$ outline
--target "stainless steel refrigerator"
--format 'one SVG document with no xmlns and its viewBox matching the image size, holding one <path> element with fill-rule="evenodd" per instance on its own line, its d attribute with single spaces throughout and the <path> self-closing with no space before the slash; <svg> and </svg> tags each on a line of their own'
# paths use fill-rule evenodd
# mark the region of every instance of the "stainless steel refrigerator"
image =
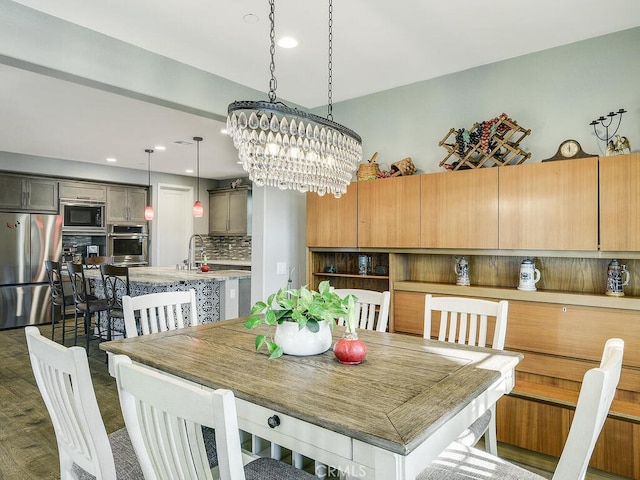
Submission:
<svg viewBox="0 0 640 480">
<path fill-rule="evenodd" d="M 44 260 L 59 260 L 61 256 L 61 217 L 57 215 L 17 213 L 0 213 L 0 330 L 5 329 L 50 322 L 51 309 L 49 295 L 49 285 Z"/>
</svg>

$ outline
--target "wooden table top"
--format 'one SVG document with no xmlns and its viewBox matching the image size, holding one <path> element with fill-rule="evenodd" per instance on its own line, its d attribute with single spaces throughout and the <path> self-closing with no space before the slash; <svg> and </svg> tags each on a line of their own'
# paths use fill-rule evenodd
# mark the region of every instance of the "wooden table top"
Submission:
<svg viewBox="0 0 640 480">
<path fill-rule="evenodd" d="M 254 352 L 254 337 L 262 329 L 248 330 L 242 325 L 244 319 L 234 319 L 156 334 L 102 343 L 99 347 L 107 352 L 128 355 L 132 360 L 209 387 L 230 389 L 239 398 L 403 455 L 407 454 L 500 377 L 499 371 L 481 367 L 482 362 L 490 368 L 514 367 L 523 356 L 517 353 L 462 346 L 399 334 L 359 331 L 359 338 L 367 344 L 367 356 L 360 365 L 341 365 L 331 350 L 320 355 L 305 357 L 286 356 L 269 361 L 266 352 Z M 333 331 L 335 341 L 345 332 L 340 326 Z"/>
</svg>

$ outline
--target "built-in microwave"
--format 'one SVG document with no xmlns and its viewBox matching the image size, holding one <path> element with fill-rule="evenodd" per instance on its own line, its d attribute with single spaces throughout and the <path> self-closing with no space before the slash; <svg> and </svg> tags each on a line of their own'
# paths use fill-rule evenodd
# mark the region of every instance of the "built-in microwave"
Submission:
<svg viewBox="0 0 640 480">
<path fill-rule="evenodd" d="M 99 203 L 61 202 L 61 210 L 64 232 L 99 233 L 106 233 L 105 218 L 105 203 Z"/>
</svg>

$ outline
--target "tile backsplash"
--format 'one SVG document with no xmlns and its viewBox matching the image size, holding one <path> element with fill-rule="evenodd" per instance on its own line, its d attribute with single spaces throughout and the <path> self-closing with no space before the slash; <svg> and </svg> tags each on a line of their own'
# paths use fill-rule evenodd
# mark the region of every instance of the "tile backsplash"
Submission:
<svg viewBox="0 0 640 480">
<path fill-rule="evenodd" d="M 251 261 L 251 236 L 204 236 L 207 256 L 209 259 L 222 260 L 242 260 Z"/>
</svg>

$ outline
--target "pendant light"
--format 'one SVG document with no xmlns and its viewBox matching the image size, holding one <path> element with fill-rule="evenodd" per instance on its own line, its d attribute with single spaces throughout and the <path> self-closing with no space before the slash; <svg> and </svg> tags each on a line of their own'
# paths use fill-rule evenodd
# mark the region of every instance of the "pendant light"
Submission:
<svg viewBox="0 0 640 480">
<path fill-rule="evenodd" d="M 328 114 L 326 118 L 289 107 L 281 102 L 276 102 L 275 53 L 275 9 L 274 0 L 269 0 L 270 10 L 270 66 L 271 78 L 269 86 L 268 101 L 235 101 L 228 106 L 227 131 L 238 151 L 240 163 L 256 186 L 276 186 L 281 189 L 292 189 L 304 192 L 312 191 L 321 196 L 328 192 L 338 198 L 345 192 L 362 157 L 362 138 L 353 131 L 333 121 L 332 110 L 332 31 L 333 17 L 332 0 L 329 1 L 329 49 Z"/>
<path fill-rule="evenodd" d="M 199 185 L 199 163 L 200 151 L 199 147 L 200 143 L 203 139 L 202 137 L 193 137 L 193 139 L 197 144 L 197 181 L 196 196 L 196 200 L 193 206 L 193 217 L 203 217 L 204 210 L 202 204 L 199 199 L 199 192 L 200 194 Z"/>
<path fill-rule="evenodd" d="M 145 149 L 145 151 L 148 155 L 148 191 L 147 195 L 149 199 L 149 204 L 145 208 L 144 216 L 145 220 L 149 221 L 154 219 L 154 210 L 151 204 L 151 199 L 150 201 L 151 194 L 150 171 L 150 157 L 154 150 L 152 149 Z"/>
</svg>

